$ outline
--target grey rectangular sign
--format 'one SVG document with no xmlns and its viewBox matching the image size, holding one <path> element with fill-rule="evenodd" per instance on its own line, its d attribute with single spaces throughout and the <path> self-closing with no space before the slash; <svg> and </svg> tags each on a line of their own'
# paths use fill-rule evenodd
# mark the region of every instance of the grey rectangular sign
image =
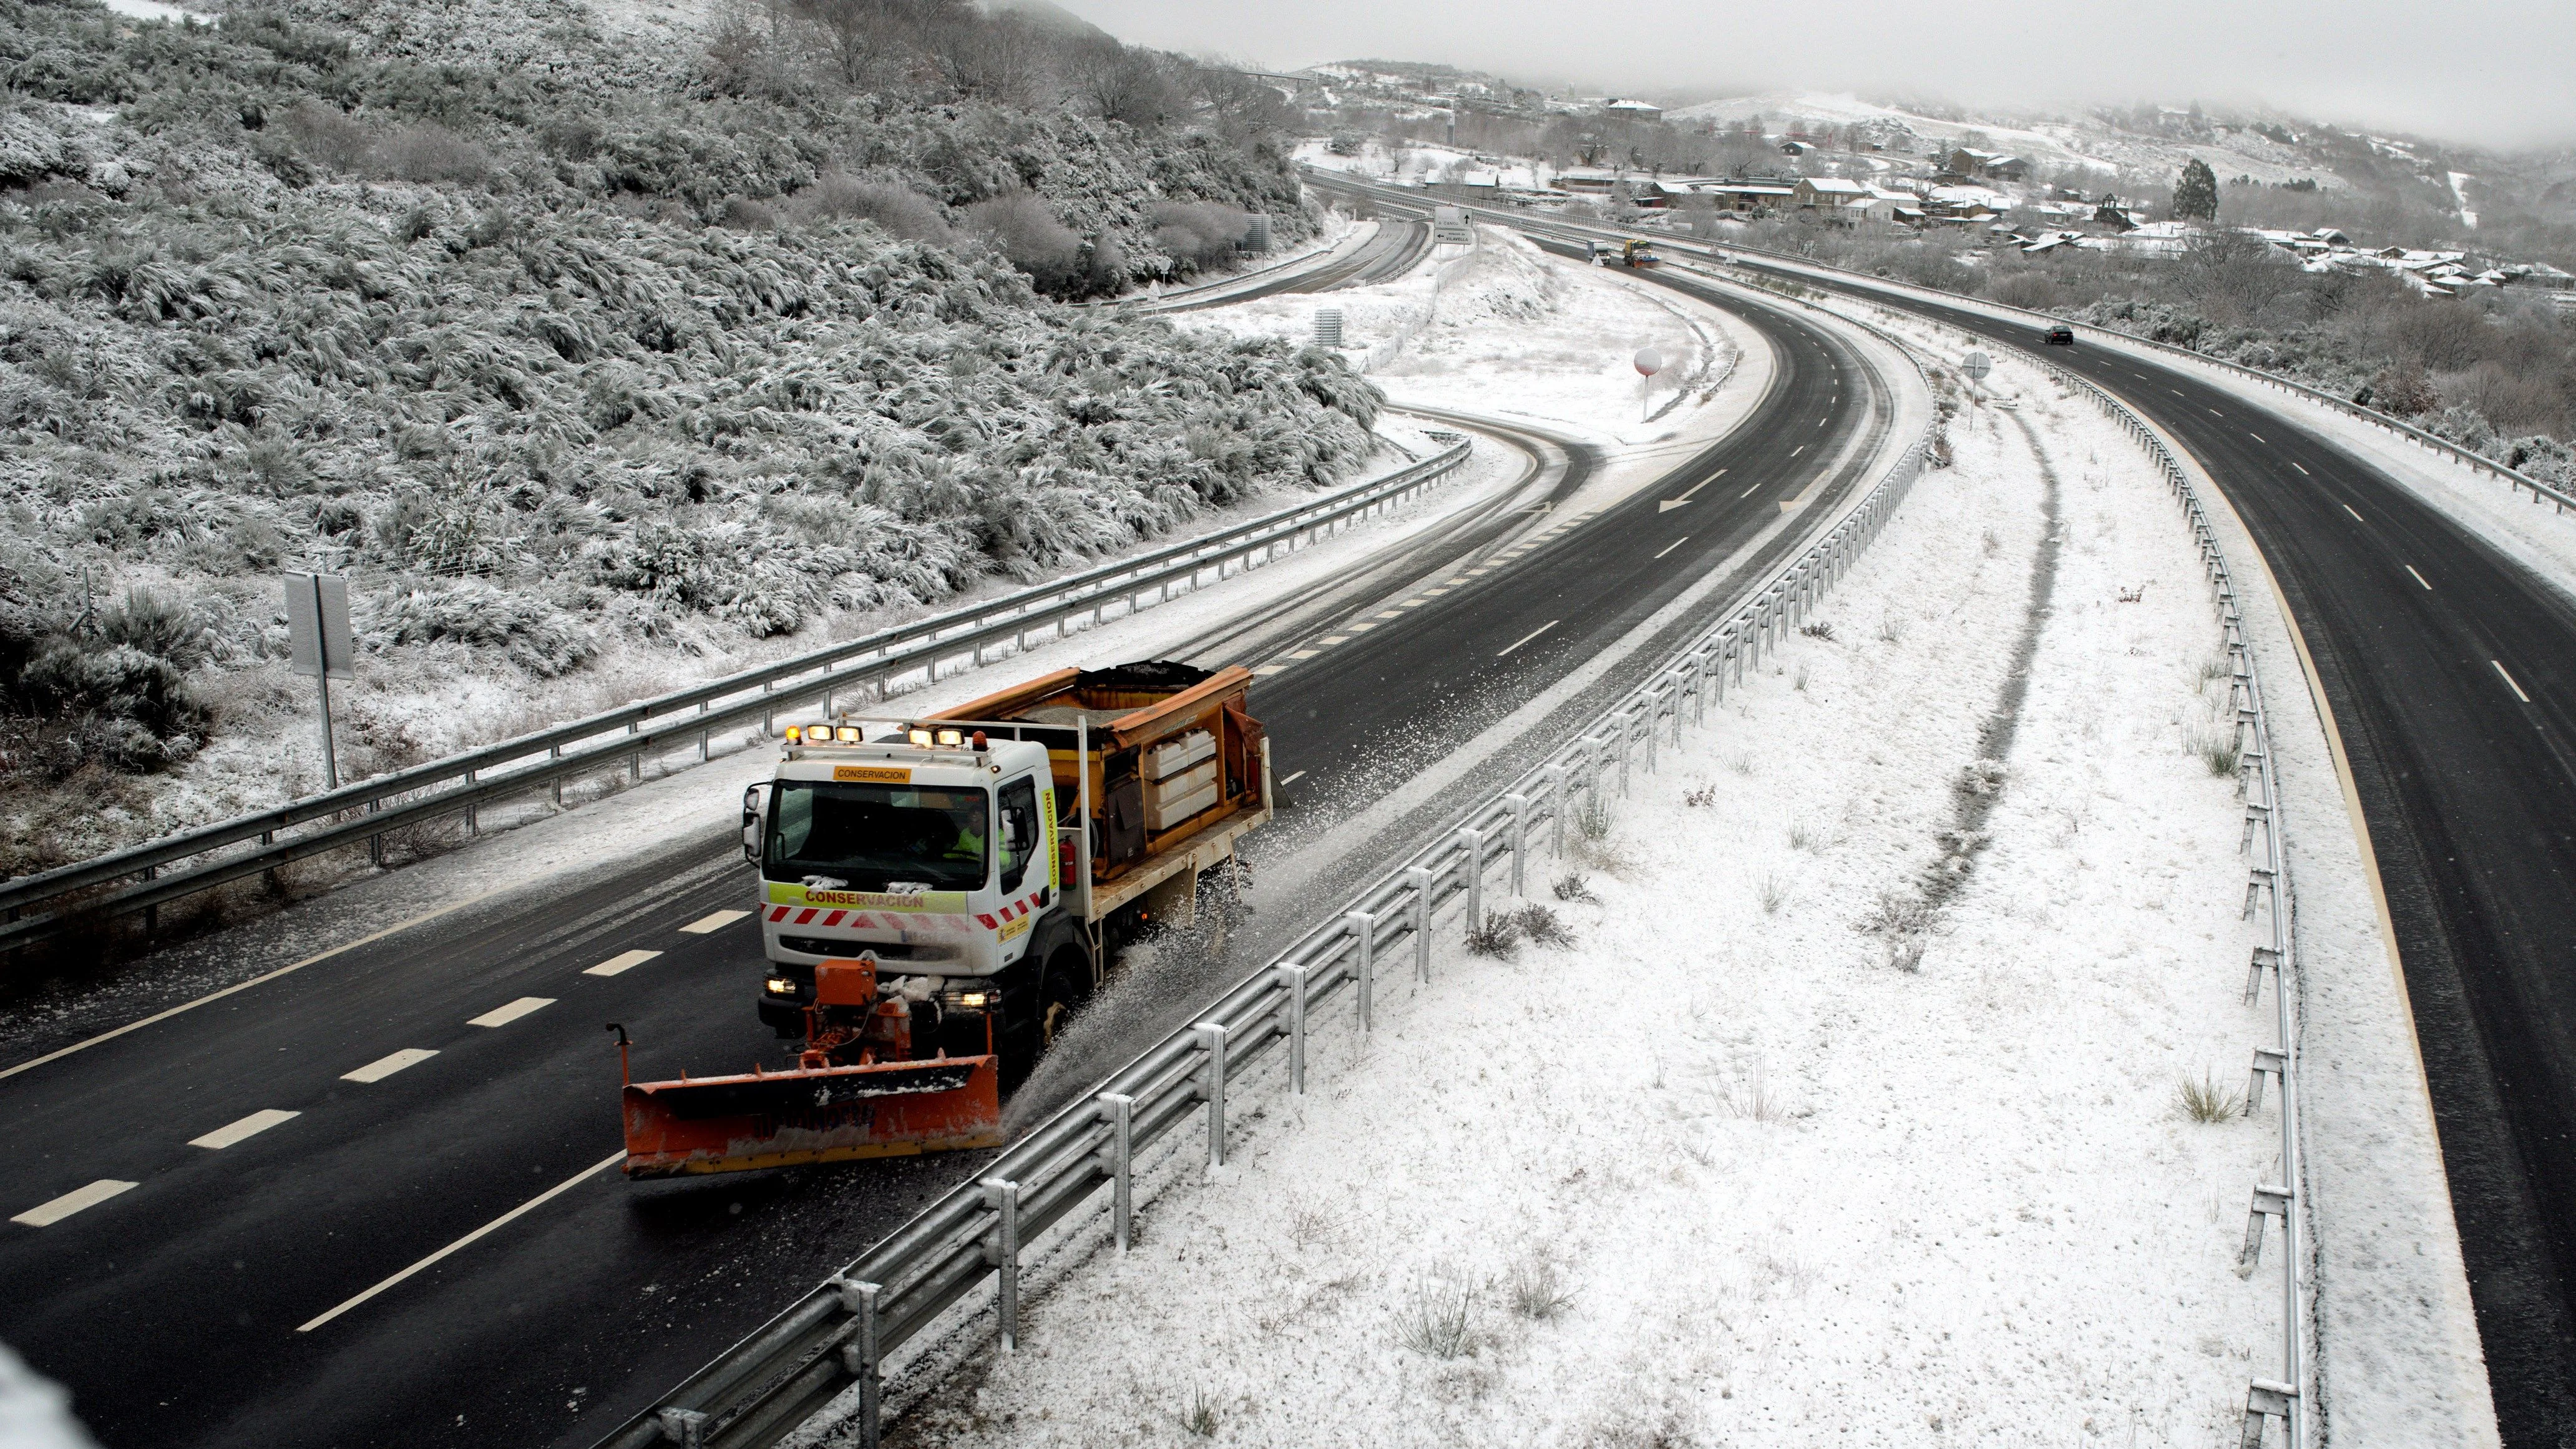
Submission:
<svg viewBox="0 0 2576 1449">
<path fill-rule="evenodd" d="M 292 572 L 285 577 L 285 596 L 291 640 L 291 668 L 296 674 L 341 679 L 354 678 L 354 642 L 350 626 L 347 585 L 344 576 Z"/>
</svg>

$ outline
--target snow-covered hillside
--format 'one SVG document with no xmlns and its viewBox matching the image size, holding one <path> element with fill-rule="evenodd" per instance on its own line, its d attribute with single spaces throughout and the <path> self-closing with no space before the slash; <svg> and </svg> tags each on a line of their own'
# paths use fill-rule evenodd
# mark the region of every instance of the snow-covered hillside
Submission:
<svg viewBox="0 0 2576 1449">
<path fill-rule="evenodd" d="M 2202 159 L 2221 177 L 2249 176 L 2262 184 L 2307 179 L 2325 187 L 2343 186 L 2343 180 L 2300 148 L 2243 126 L 2215 128 L 2206 137 L 2162 137 L 2115 128 L 2090 115 L 2048 119 L 1943 119 L 1863 100 L 1849 93 L 1775 92 L 1703 102 L 1668 113 L 1674 123 L 1733 123 L 1759 116 L 1768 130 L 1799 129 L 1827 130 L 1858 125 L 1885 136 L 1916 138 L 1918 147 L 1966 145 L 2012 153 L 2040 167 L 2086 170 L 2105 180 L 2125 172 L 2170 177 L 2189 159 Z"/>
</svg>

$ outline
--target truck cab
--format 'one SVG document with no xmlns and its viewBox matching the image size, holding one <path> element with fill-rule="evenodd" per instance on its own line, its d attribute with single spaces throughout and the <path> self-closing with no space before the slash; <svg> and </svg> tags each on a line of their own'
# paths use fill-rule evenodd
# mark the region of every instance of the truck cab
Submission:
<svg viewBox="0 0 2576 1449">
<path fill-rule="evenodd" d="M 771 965 L 760 999 L 760 1017 L 784 1038 L 801 1030 L 819 962 L 868 956 L 910 993 L 964 1009 L 994 1006 L 1005 974 L 1043 944 L 1034 928 L 1055 904 L 1062 887 L 1054 784 L 1047 750 L 1041 744 L 925 728 L 869 739 L 861 726 L 822 722 L 791 727 L 773 780 L 745 795 L 744 852 L 759 865 L 762 942 Z"/>
</svg>

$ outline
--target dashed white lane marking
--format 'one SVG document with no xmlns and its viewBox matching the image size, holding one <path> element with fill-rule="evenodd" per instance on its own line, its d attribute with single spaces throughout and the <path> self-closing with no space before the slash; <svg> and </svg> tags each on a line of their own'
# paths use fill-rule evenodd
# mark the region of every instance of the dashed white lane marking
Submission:
<svg viewBox="0 0 2576 1449">
<path fill-rule="evenodd" d="M 1829 417 L 1825 418 L 1820 418 L 1818 425 L 1821 429 L 1829 421 Z"/>
<path fill-rule="evenodd" d="M 1424 598 L 1418 596 L 1401 601 L 1396 607 L 1400 609 L 1418 608 L 1428 601 Z"/>
<path fill-rule="evenodd" d="M 361 1083 L 374 1083 L 439 1054 L 433 1049 L 407 1048 L 395 1052 L 343 1075 L 341 1079 Z"/>
<path fill-rule="evenodd" d="M 81 1188 L 68 1192 L 26 1211 L 13 1216 L 10 1221 L 31 1227 L 46 1227 L 138 1186 L 136 1182 L 102 1179 Z"/>
<path fill-rule="evenodd" d="M 1349 635 L 1335 635 L 1326 637 L 1318 642 L 1323 646 L 1332 646 L 1347 642 Z"/>
<path fill-rule="evenodd" d="M 1309 772 L 1300 770 L 1276 782 L 1281 785 L 1293 784 L 1297 780 L 1302 778 Z"/>
<path fill-rule="evenodd" d="M 636 949 L 627 951 L 585 969 L 582 974 L 605 977 L 614 977 L 634 967 L 657 957 L 662 953 L 656 950 Z"/>
<path fill-rule="evenodd" d="M 1757 484 L 1747 488 L 1743 493 L 1739 495 L 1739 499 L 1749 497 L 1761 486 Z"/>
<path fill-rule="evenodd" d="M 1671 544 L 1652 557 L 1658 559 L 1662 558 L 1687 541 L 1687 535 L 1677 539 Z"/>
<path fill-rule="evenodd" d="M 719 910 L 680 927 L 680 932 L 692 934 L 711 934 L 736 921 L 744 918 L 751 913 L 741 910 Z"/>
<path fill-rule="evenodd" d="M 1552 620 L 1499 652 L 1496 657 L 1506 656 L 1526 644 L 1554 628 L 1559 621 Z"/>
<path fill-rule="evenodd" d="M 2522 703 L 2529 704 L 2531 699 L 2514 678 L 2498 660 L 2490 660 L 2492 665 Z"/>
<path fill-rule="evenodd" d="M 2214 408 L 2208 408 L 2207 410 L 2212 416 L 2225 417 L 2225 414 Z"/>
<path fill-rule="evenodd" d="M 298 1116 L 299 1112 L 277 1109 L 266 1109 L 246 1116 L 211 1132 L 189 1140 L 188 1145 L 217 1150 L 229 1147 Z"/>
<path fill-rule="evenodd" d="M 1796 457 L 1798 454 L 1802 453 L 1805 445 L 1800 445 L 1793 450 L 1792 457 Z"/>
<path fill-rule="evenodd" d="M 496 887 L 409 918 L 381 930 L 312 955 L 276 969 L 1 1070 L 1 1080 L 139 1030 L 175 1016 L 369 944 L 444 915 L 472 906 L 501 893 L 507 886 Z"/>
<path fill-rule="evenodd" d="M 2366 524 L 2366 520 L 2348 505 L 2341 505 L 2345 511 L 2357 521 Z"/>
<path fill-rule="evenodd" d="M 1388 620 L 1401 617 L 1397 609 L 1388 609 L 1379 612 L 1372 617 L 1382 620 Z"/>
<path fill-rule="evenodd" d="M 330 1321 L 491 1233 L 624 1158 L 626 1154 L 622 1148 L 598 1162 L 461 1238 L 299 1326 L 297 1332 L 308 1332 Z"/>
<path fill-rule="evenodd" d="M 1320 654 L 1321 649 L 1306 649 L 1293 652 L 1287 657 L 1292 660 L 1301 660 L 1316 657 Z"/>
<path fill-rule="evenodd" d="M 468 1025 L 484 1027 L 499 1027 L 554 1003 L 552 998 L 522 997 L 468 1021 Z"/>
<path fill-rule="evenodd" d="M 2425 590 L 2430 591 L 2432 587 L 2426 579 L 2410 565 L 2406 565 L 2405 569 Z"/>
<path fill-rule="evenodd" d="M 1274 663 L 1269 663 L 1254 667 L 1250 672 L 1256 676 L 1270 676 L 1284 671 L 1288 666 L 1284 664 Z"/>
</svg>

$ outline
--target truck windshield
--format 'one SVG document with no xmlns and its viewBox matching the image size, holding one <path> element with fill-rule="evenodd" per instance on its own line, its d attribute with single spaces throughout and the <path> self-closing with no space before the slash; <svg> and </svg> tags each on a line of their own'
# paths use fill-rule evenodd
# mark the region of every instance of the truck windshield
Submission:
<svg viewBox="0 0 2576 1449">
<path fill-rule="evenodd" d="M 899 785 L 782 780 L 776 786 L 763 872 L 768 878 L 799 881 L 817 875 L 838 883 L 828 888 L 878 892 L 907 883 L 937 890 L 973 890 L 986 885 L 990 827 L 989 795 L 980 788 L 917 788 Z"/>
</svg>

